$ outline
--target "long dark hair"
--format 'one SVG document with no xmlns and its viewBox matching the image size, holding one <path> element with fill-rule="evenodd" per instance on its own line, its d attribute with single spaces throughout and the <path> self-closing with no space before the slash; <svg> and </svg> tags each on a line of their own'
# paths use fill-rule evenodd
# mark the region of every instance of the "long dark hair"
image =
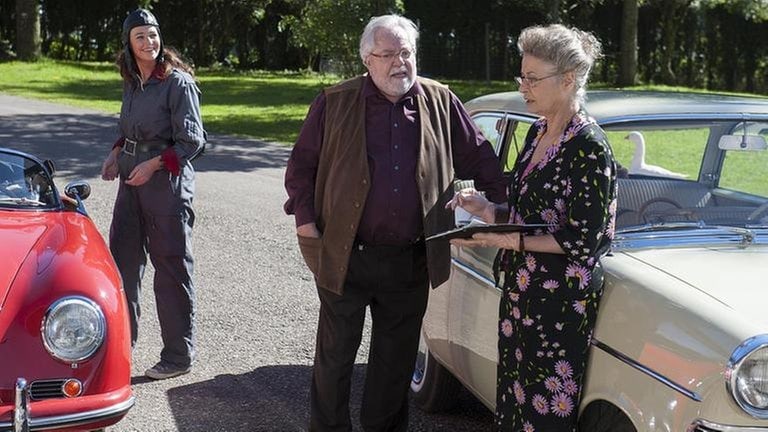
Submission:
<svg viewBox="0 0 768 432">
<path fill-rule="evenodd" d="M 190 74 L 194 79 L 194 68 L 182 58 L 178 51 L 171 47 L 162 46 L 161 51 L 156 60 L 157 64 L 161 66 L 163 72 L 162 77 L 165 78 L 170 74 L 173 68 L 179 69 Z M 120 51 L 116 60 L 116 64 L 119 68 L 121 77 L 127 82 L 133 82 L 139 75 L 139 70 L 134 58 L 130 51 L 130 49 L 127 45 L 125 49 Z"/>
</svg>

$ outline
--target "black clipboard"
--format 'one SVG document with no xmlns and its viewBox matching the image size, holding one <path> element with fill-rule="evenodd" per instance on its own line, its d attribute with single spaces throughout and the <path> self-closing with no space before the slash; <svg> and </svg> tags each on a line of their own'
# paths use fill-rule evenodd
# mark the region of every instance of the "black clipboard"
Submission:
<svg viewBox="0 0 768 432">
<path fill-rule="evenodd" d="M 547 224 L 511 224 L 507 223 L 497 224 L 488 224 L 474 220 L 469 224 L 447 231 L 427 237 L 426 241 L 435 240 L 448 240 L 458 238 L 470 238 L 473 234 L 485 232 L 495 233 L 518 232 L 529 233 L 538 230 L 545 230 L 551 227 Z"/>
</svg>

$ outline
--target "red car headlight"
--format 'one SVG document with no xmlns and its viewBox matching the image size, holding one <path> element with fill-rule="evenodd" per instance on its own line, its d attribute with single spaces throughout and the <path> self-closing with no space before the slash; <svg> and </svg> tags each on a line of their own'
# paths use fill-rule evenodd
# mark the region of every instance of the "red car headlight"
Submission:
<svg viewBox="0 0 768 432">
<path fill-rule="evenodd" d="M 64 362 L 73 363 L 85 360 L 92 356 L 103 343 L 106 332 L 106 322 L 101 308 L 94 302 L 84 297 L 73 297 L 62 298 L 50 306 L 43 321 L 41 333 L 44 345 L 52 356 Z"/>
</svg>

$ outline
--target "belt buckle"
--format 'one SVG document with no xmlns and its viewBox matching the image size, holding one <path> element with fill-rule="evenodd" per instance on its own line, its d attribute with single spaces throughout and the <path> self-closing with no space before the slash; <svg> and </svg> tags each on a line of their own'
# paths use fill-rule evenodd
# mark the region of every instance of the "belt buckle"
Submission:
<svg viewBox="0 0 768 432">
<path fill-rule="evenodd" d="M 134 156 L 135 156 L 136 150 L 137 141 L 132 139 L 126 138 L 125 137 L 125 142 L 123 146 L 123 152 L 129 155 Z"/>
</svg>

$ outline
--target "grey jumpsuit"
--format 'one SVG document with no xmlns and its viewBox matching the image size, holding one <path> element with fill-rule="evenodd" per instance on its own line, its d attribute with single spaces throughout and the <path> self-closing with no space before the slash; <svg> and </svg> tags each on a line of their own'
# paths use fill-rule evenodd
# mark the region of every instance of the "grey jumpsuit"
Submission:
<svg viewBox="0 0 768 432">
<path fill-rule="evenodd" d="M 190 75 L 174 69 L 166 78 L 160 79 L 155 73 L 143 86 L 138 83 L 125 83 L 119 125 L 121 136 L 138 142 L 133 156 L 129 154 L 131 146 L 124 145 L 118 159 L 120 181 L 110 231 L 110 248 L 122 277 L 130 314 L 132 347 L 136 342 L 141 311 L 140 304 L 141 280 L 147 263 L 147 251 L 155 269 L 154 290 L 163 343 L 161 360 L 183 367 L 191 365 L 195 356 L 195 337 L 194 333 L 195 295 L 193 282 L 192 229 L 196 218 L 192 207 L 195 185 L 193 168 L 189 158 L 204 147 L 206 137 L 200 114 L 200 91 Z M 137 187 L 126 185 L 125 181 L 135 166 L 162 153 L 164 168 L 155 172 L 147 183 Z M 173 145 L 167 150 L 142 148 L 142 143 L 157 143 L 163 141 Z"/>
</svg>

